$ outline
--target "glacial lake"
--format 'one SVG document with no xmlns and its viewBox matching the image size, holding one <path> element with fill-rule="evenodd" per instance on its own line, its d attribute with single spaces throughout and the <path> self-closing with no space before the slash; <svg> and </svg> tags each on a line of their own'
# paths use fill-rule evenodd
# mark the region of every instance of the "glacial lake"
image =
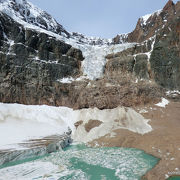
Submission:
<svg viewBox="0 0 180 180">
<path fill-rule="evenodd" d="M 173 176 L 169 178 L 167 179 L 169 180 L 180 180 L 180 176 Z"/>
<path fill-rule="evenodd" d="M 40 158 L 35 160 L 16 162 L 12 164 L 1 166 L 0 173 L 0 180 L 10 180 L 14 179 L 21 180 L 82 180 L 134 180 L 139 180 L 145 173 L 156 165 L 159 160 L 151 155 L 147 154 L 143 151 L 137 149 L 127 148 L 120 148 L 116 147 L 112 148 L 90 148 L 82 144 L 72 145 L 63 150 L 51 154 Z"/>
</svg>

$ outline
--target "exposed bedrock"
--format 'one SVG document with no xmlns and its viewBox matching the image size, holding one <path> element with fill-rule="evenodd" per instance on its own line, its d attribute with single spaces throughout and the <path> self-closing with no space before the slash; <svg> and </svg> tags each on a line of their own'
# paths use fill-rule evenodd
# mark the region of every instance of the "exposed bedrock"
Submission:
<svg viewBox="0 0 180 180">
<path fill-rule="evenodd" d="M 106 71 L 113 73 L 125 72 L 132 73 L 138 78 L 143 79 L 147 79 L 153 81 L 162 87 L 168 89 L 180 89 L 180 42 L 180 4 L 179 0 L 175 5 L 171 0 L 169 0 L 165 6 L 162 11 L 157 12 L 149 16 L 149 17 L 145 22 L 143 18 L 140 18 L 135 29 L 132 33 L 128 34 L 126 41 L 131 42 L 138 42 L 137 46 L 131 48 L 119 53 L 113 54 L 107 56 L 108 62 L 106 66 Z M 121 43 L 118 41 L 118 37 L 115 37 L 116 43 Z"/>
<path fill-rule="evenodd" d="M 81 74 L 80 73 L 81 61 L 84 59 L 80 50 L 76 49 L 69 45 L 53 37 L 44 33 L 37 32 L 33 30 L 25 28 L 21 25 L 17 23 L 6 15 L 2 13 L 0 15 L 0 85 L 0 102 L 14 102 L 28 104 L 56 104 L 50 102 L 55 100 L 53 97 L 60 94 L 64 94 L 64 92 L 60 90 L 63 89 L 62 85 L 59 87 L 57 80 L 66 77 L 70 76 L 75 77 Z"/>
<path fill-rule="evenodd" d="M 163 29 L 163 31 L 158 34 L 156 40 L 150 61 L 152 72 L 153 77 L 156 82 L 163 87 L 171 89 L 180 89 L 180 38 L 180 19 L 175 19 L 174 21 L 170 23 L 169 27 Z"/>
</svg>

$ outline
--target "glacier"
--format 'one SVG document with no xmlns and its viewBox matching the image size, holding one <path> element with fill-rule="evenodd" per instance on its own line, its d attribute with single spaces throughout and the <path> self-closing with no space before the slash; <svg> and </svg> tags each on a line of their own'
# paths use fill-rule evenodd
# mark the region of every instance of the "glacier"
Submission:
<svg viewBox="0 0 180 180">
<path fill-rule="evenodd" d="M 112 132 L 112 131 L 120 128 L 129 130 L 140 134 L 144 134 L 153 131 L 151 127 L 148 123 L 149 120 L 145 119 L 137 112 L 130 108 L 126 108 L 120 107 L 113 109 L 100 110 L 96 108 L 90 109 L 74 110 L 70 108 L 64 107 L 53 107 L 45 105 L 38 106 L 34 105 L 8 104 L 0 103 L 0 137 L 4 137 L 0 141 L 0 149 L 4 149 L 13 148 L 15 149 L 22 148 L 16 145 L 32 139 L 44 138 L 43 137 L 54 135 L 61 135 L 69 131 L 69 127 L 72 131 L 72 136 L 75 141 L 82 142 L 88 142 L 98 138 Z M 98 127 L 96 127 L 89 132 L 85 131 L 84 125 L 90 121 L 88 120 L 98 120 L 103 123 Z M 76 129 L 74 123 L 83 120 L 83 124 Z M 122 123 L 124 118 L 126 118 L 126 123 Z"/>
</svg>

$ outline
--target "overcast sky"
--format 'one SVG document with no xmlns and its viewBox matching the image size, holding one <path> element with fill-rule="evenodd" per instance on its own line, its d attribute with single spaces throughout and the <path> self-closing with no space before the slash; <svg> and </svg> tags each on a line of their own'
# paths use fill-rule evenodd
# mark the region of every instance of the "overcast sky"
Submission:
<svg viewBox="0 0 180 180">
<path fill-rule="evenodd" d="M 111 38 L 115 36 L 120 33 L 125 33 L 130 32 L 134 29 L 137 22 L 138 18 L 142 16 L 153 12 L 157 10 L 162 9 L 168 0 L 28 0 L 35 5 L 46 11 L 50 14 L 61 24 L 69 31 L 74 32 L 79 32 L 86 35 L 91 36 L 97 36 L 107 38 Z M 174 0 L 175 3 L 178 0 Z"/>
</svg>

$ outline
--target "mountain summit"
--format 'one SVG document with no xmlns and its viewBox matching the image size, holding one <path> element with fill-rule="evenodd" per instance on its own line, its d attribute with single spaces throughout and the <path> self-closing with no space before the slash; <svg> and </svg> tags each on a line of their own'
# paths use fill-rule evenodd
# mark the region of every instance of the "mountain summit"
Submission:
<svg viewBox="0 0 180 180">
<path fill-rule="evenodd" d="M 58 34 L 62 34 L 63 33 L 64 35 L 69 36 L 69 33 L 64 29 L 62 25 L 61 25 L 53 18 L 47 12 L 43 11 L 39 8 L 34 6 L 34 5 L 29 2 L 25 0 L 0 0 L 0 11 L 6 14 L 18 22 L 22 24 L 25 22 L 29 24 L 34 25 L 46 30 L 51 31 Z"/>
</svg>

